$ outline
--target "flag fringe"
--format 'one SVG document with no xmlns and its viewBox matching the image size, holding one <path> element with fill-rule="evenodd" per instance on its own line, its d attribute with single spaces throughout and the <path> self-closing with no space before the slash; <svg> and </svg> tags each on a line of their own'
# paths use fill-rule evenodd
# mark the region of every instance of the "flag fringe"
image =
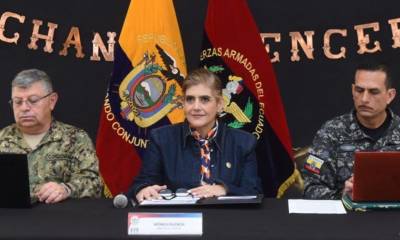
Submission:
<svg viewBox="0 0 400 240">
<path fill-rule="evenodd" d="M 104 180 L 102 176 L 101 178 L 102 183 L 103 181 L 103 194 L 105 198 L 113 198 L 113 196 L 107 185 Z"/>
<path fill-rule="evenodd" d="M 298 182 L 299 185 L 302 190 L 304 184 L 300 172 L 299 173 L 298 169 L 295 169 L 289 178 L 286 179 L 284 183 L 281 184 L 278 190 L 277 197 L 278 199 L 282 197 L 290 186 L 296 182 Z"/>
</svg>

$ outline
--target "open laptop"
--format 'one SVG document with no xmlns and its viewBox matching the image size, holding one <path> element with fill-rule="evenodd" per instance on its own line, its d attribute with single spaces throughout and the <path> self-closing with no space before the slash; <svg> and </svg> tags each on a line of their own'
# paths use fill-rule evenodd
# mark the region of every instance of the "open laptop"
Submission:
<svg viewBox="0 0 400 240">
<path fill-rule="evenodd" d="M 354 177 L 353 188 L 353 192 L 352 201 L 366 202 L 368 201 L 373 202 L 386 201 L 384 202 L 393 201 L 400 201 L 400 152 L 355 152 L 355 160 L 353 170 Z"/>
<path fill-rule="evenodd" d="M 28 166 L 27 155 L 21 154 L 8 154 L 0 153 L 0 190 L 1 194 L 0 201 L 0 208 L 27 208 L 31 207 Z"/>
</svg>

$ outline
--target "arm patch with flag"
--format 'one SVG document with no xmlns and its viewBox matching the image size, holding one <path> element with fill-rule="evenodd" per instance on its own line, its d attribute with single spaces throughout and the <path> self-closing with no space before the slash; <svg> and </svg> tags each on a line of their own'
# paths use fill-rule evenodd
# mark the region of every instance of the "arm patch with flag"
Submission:
<svg viewBox="0 0 400 240">
<path fill-rule="evenodd" d="M 309 155 L 309 156 L 305 162 L 304 167 L 304 168 L 310 172 L 314 173 L 319 175 L 320 174 L 320 170 L 324 162 L 325 161 L 313 155 Z"/>
</svg>

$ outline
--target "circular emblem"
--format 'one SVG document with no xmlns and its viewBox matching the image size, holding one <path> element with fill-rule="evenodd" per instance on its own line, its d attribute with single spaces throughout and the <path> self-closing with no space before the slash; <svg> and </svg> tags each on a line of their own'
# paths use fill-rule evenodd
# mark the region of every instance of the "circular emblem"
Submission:
<svg viewBox="0 0 400 240">
<path fill-rule="evenodd" d="M 157 75 L 148 75 L 139 82 L 138 82 L 136 86 L 133 90 L 133 97 L 136 107 L 140 109 L 144 109 L 151 108 L 159 102 L 164 95 L 166 86 L 164 81 Z"/>
</svg>

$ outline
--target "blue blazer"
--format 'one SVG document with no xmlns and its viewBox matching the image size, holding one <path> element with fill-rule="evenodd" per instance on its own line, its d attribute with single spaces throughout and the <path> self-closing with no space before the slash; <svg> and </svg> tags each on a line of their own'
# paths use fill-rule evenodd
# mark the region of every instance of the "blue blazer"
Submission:
<svg viewBox="0 0 400 240">
<path fill-rule="evenodd" d="M 184 188 L 189 189 L 200 186 L 201 175 L 200 170 L 201 163 L 200 158 L 200 148 L 197 142 L 191 135 L 188 122 L 178 124 L 165 126 L 155 129 L 150 132 L 150 140 L 148 148 L 143 158 L 141 171 L 134 181 L 129 191 L 132 198 L 144 187 L 156 184 L 166 186 L 174 192 L 177 188 Z M 241 130 L 229 128 L 224 124 L 219 122 L 217 135 L 211 143 L 211 164 L 210 168 L 212 181 L 217 184 L 222 184 L 226 189 L 228 195 L 252 195 L 262 193 L 260 180 L 257 173 L 257 163 L 255 149 L 257 141 L 255 137 L 251 134 Z"/>
</svg>

